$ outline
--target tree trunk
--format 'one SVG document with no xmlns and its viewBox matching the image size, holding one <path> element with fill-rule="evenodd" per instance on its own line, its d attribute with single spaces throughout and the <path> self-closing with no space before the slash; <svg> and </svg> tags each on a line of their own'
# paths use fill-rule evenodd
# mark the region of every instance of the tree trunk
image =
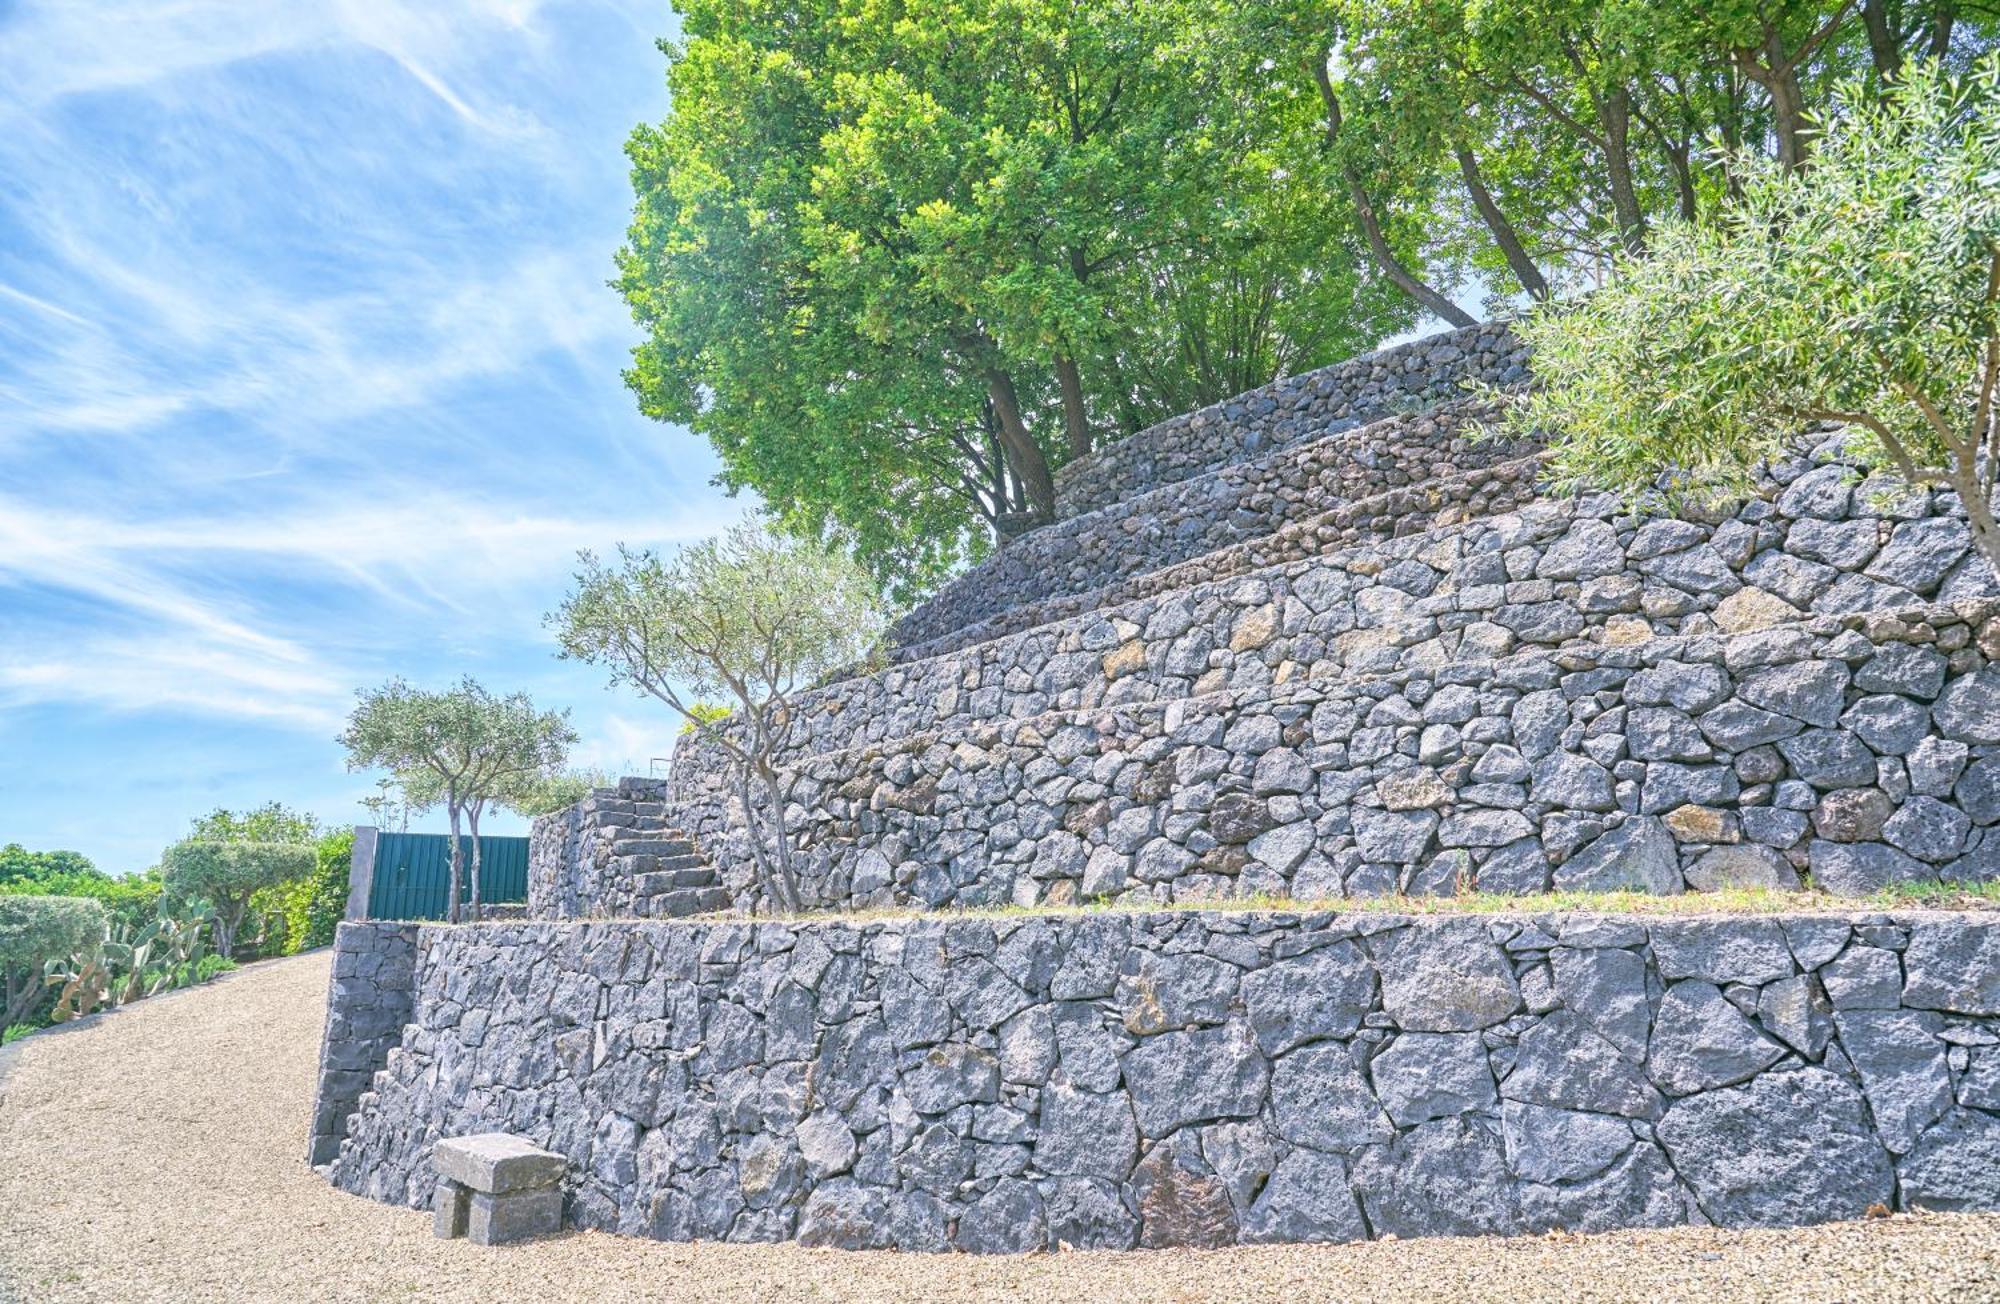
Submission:
<svg viewBox="0 0 2000 1304">
<path fill-rule="evenodd" d="M 1951 486 L 1958 495 L 1966 511 L 1973 540 L 1996 578 L 2000 578 L 2000 522 L 1996 522 L 1991 499 L 1992 488 L 1986 483 L 1974 459 L 1953 456 Z"/>
<path fill-rule="evenodd" d="M 1421 280 L 1401 262 L 1387 241 L 1360 174 L 1351 164 L 1343 162 L 1340 169 L 1371 256 L 1394 286 L 1445 321 L 1456 327 L 1474 326 L 1476 320 Z M 1336 151 L 1342 126 L 1342 112 L 1325 57 L 1321 57 L 1310 69 L 1321 96 L 1324 109 L 1324 148 L 1330 153 Z"/>
<path fill-rule="evenodd" d="M 1886 82 L 1894 80 L 1900 70 L 1902 59 L 1901 50 L 1887 0 L 1863 0 L 1862 18 L 1874 68 L 1880 79 Z"/>
<path fill-rule="evenodd" d="M 1787 173 L 1805 168 L 1809 160 L 1810 146 L 1805 134 L 1806 129 L 1802 92 L 1794 68 L 1785 66 L 1764 83 L 1772 101 L 1780 164 Z"/>
<path fill-rule="evenodd" d="M 455 795 L 447 798 L 448 814 L 451 839 L 449 865 L 449 878 L 447 896 L 447 921 L 454 924 L 460 922 L 460 876 L 462 865 L 462 849 L 460 843 L 460 806 Z"/>
<path fill-rule="evenodd" d="M 1053 482 L 1047 463 L 1022 417 L 1016 391 L 1010 376 L 1004 369 L 994 366 L 986 370 L 990 396 L 998 419 L 1000 440 L 1010 466 L 1026 490 L 1031 508 L 1045 519 L 1053 519 L 1055 510 Z"/>
<path fill-rule="evenodd" d="M 1474 205 L 1523 289 L 1535 299 L 1546 300 L 1550 297 L 1550 287 L 1520 240 L 1517 232 L 1493 198 L 1485 183 L 1475 156 L 1468 146 L 1458 142 L 1453 149 Z"/>
<path fill-rule="evenodd" d="M 1949 52 L 1950 42 L 1956 14 L 1956 5 L 1952 3 L 1939 3 L 1933 12 L 1931 38 L 1927 56 L 1933 59 L 1941 59 Z"/>
<path fill-rule="evenodd" d="M 1604 134 L 1604 151 L 1615 219 L 1618 223 L 1621 241 L 1629 252 L 1636 254 L 1644 252 L 1646 221 L 1638 199 L 1632 171 L 1629 146 L 1631 115 L 1629 89 L 1622 85 L 1599 100 L 1599 115 Z"/>
<path fill-rule="evenodd" d="M 1089 426 L 1080 374 L 1074 359 L 1065 355 L 1058 355 L 1054 361 L 1061 393 L 1066 433 L 1071 459 L 1087 456 L 1092 450 L 1092 434 Z"/>
<path fill-rule="evenodd" d="M 483 802 L 476 801 L 468 807 L 468 817 L 471 861 L 470 876 L 469 917 L 472 922 L 480 922 L 482 918 L 482 860 L 479 839 L 479 823 Z"/>
</svg>

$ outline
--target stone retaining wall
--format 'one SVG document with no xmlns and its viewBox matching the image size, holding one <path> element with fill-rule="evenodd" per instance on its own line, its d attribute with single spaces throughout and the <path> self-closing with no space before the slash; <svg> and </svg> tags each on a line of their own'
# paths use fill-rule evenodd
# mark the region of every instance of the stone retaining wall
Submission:
<svg viewBox="0 0 2000 1304">
<path fill-rule="evenodd" d="M 350 1116 L 413 1016 L 414 975 L 419 925 L 393 922 L 342 922 L 337 929 L 307 1163 L 317 1166 L 335 1159 Z"/>
<path fill-rule="evenodd" d="M 1925 490 L 1883 502 L 1881 480 L 1861 480 L 1857 467 L 1802 458 L 1772 471 L 1765 493 L 1711 522 L 1631 516 L 1608 493 L 1560 500 L 1235 576 L 1196 582 L 1206 558 L 1176 575 L 1182 586 L 926 660 L 835 682 L 798 700 L 795 752 L 822 752 L 1065 710 L 1165 700 L 1359 672 L 1370 674 L 1601 642 L 1625 646 L 1653 636 L 1746 630 L 1799 619 L 1803 611 L 1848 614 L 1989 596 L 2000 588 L 1973 546 L 1954 497 Z M 682 780 L 715 768 L 681 764 Z"/>
<path fill-rule="evenodd" d="M 1285 677 L 1370 673 L 1598 640 L 1628 643 L 1651 636 L 1745 630 L 1815 614 L 1897 609 L 2000 593 L 1988 565 L 1975 553 L 1955 496 L 1927 490 L 1895 492 L 1887 479 L 1867 479 L 1831 445 L 1771 469 L 1758 496 L 1710 519 L 1632 515 L 1610 494 L 1538 501 L 1524 508 L 1209 580 L 1210 557 L 1175 568 L 1161 591 L 941 656 L 842 680 L 798 699 L 797 745 L 800 751 L 826 751 L 968 724 L 1277 683 Z M 1533 482 L 1523 472 L 1510 482 L 1523 492 Z"/>
<path fill-rule="evenodd" d="M 1487 322 L 1387 349 L 1278 381 L 1187 415 L 1175 417 L 1111 444 L 1058 470 L 1056 480 L 1058 518 L 1077 516 L 1277 447 L 1350 429 L 1394 412 L 1462 396 L 1475 381 L 1506 387 L 1527 381 L 1527 352 L 1504 322 Z"/>
<path fill-rule="evenodd" d="M 1294 561 L 1323 556 L 1376 541 L 1405 537 L 1527 507 L 1538 499 L 1543 460 L 1538 454 L 1347 502 L 1190 560 L 1122 578 L 1097 589 L 1025 603 L 924 642 L 888 648 L 885 664 L 900 665 L 944 655 L 1027 630 L 1117 608 L 1147 597 L 1188 589 Z"/>
<path fill-rule="evenodd" d="M 1215 1245 L 1677 1225 L 1784 1226 L 1896 1209 L 2000 1209 L 2000 924 L 1936 913 L 1669 919 L 1590 914 L 1434 917 L 1326 913 L 1179 912 L 854 923 L 487 925 L 425 928 L 411 1025 L 351 1126 L 333 1173 L 340 1188 L 392 1202 L 425 1205 L 437 1140 L 498 1129 L 569 1156 L 567 1218 L 575 1226 L 676 1240 L 770 1241 L 920 1251 Z"/>
<path fill-rule="evenodd" d="M 948 584 L 892 628 L 890 641 L 901 646 L 936 641 L 1027 604 L 1094 591 L 1113 581 L 1186 561 L 1324 514 L 1328 503 L 1348 502 L 1518 459 L 1539 449 L 1535 443 L 1487 435 L 1488 425 L 1501 412 L 1494 400 L 1484 399 L 1435 407 L 1422 413 L 1386 418 L 1347 434 L 1287 447 L 1271 455 L 1226 466 L 1034 531 Z"/>
<path fill-rule="evenodd" d="M 1735 885 L 1795 887 L 1803 870 L 1824 890 L 1860 894 L 1902 881 L 1992 878 L 2000 864 L 2000 603 L 1990 599 L 1882 615 L 1830 617 L 1734 636 L 1694 636 L 1449 663 L 1377 676 L 1336 675 L 1219 691 L 1190 700 L 1047 714 L 816 756 L 798 766 L 791 798 L 811 895 L 823 905 L 1057 903 L 1102 896 L 1165 901 L 1270 893 L 1310 896 L 1630 888 L 1661 893 Z M 740 827 L 701 763 L 676 767 L 674 817 L 698 836 L 742 903 L 754 900 Z"/>
</svg>

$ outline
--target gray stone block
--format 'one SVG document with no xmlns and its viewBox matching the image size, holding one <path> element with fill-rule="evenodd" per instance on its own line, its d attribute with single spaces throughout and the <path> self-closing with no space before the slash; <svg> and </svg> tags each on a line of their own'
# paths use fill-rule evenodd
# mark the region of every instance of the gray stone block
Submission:
<svg viewBox="0 0 2000 1304">
<path fill-rule="evenodd" d="M 500 1194 L 478 1191 L 472 1193 L 466 1235 L 475 1244 L 483 1246 L 501 1245 L 554 1234 L 563 1228 L 564 1197 L 558 1186 Z"/>
<path fill-rule="evenodd" d="M 433 1149 L 434 1161 L 439 1176 L 479 1193 L 506 1194 L 550 1186 L 560 1182 L 569 1164 L 563 1155 L 547 1151 L 515 1135 L 504 1133 L 484 1133 L 440 1140 Z"/>
</svg>

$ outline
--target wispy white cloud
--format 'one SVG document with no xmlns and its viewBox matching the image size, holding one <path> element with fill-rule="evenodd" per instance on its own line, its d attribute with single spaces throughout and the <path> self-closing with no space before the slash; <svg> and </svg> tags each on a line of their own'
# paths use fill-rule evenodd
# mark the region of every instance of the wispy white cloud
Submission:
<svg viewBox="0 0 2000 1304">
<path fill-rule="evenodd" d="M 540 616 L 560 598 L 577 549 L 624 541 L 659 547 L 712 532 L 741 514 L 706 483 L 715 463 L 702 447 L 639 418 L 617 379 L 634 331 L 606 280 L 629 200 L 618 143 L 629 126 L 664 109 L 654 38 L 671 19 L 649 0 L 0 0 L 0 659 L 0 823 L 11 836 L 98 840 L 133 865 L 208 805 L 281 797 L 340 816 L 357 788 L 332 740 L 358 686 L 397 673 L 436 683 L 466 671 L 577 710 L 587 764 L 641 769 L 672 745 L 676 721 L 604 692 L 598 672 L 553 660 Z M 114 768 L 143 776 L 148 794 L 115 834 L 81 805 L 95 775 Z"/>
</svg>

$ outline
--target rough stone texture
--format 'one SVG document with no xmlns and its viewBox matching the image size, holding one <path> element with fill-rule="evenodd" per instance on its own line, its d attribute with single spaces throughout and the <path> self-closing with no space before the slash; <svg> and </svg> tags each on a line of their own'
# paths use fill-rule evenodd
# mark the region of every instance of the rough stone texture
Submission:
<svg viewBox="0 0 2000 1304">
<path fill-rule="evenodd" d="M 1058 516 L 1069 517 L 1279 446 L 1325 435 L 1406 406 L 1429 404 L 1464 392 L 1472 381 L 1514 385 L 1527 379 L 1527 353 L 1502 322 L 1490 322 L 1435 335 L 1278 381 L 1204 409 L 1165 421 L 1105 447 L 1059 470 L 1057 477 Z"/>
<path fill-rule="evenodd" d="M 825 905 L 1063 904 L 1090 896 L 1164 902 L 1272 892 L 1302 896 L 1620 888 L 1665 892 L 1739 885 L 1797 886 L 1803 873 L 1825 890 L 1863 894 L 1898 881 L 1981 876 L 2000 851 L 2000 801 L 1925 798 L 1900 781 L 1903 747 L 1879 752 L 1842 724 L 1824 728 L 1749 702 L 1740 689 L 1755 679 L 1760 699 L 1818 717 L 1841 710 L 1811 694 L 1866 698 L 1847 673 L 1897 647 L 1957 646 L 1939 694 L 1987 665 L 1975 638 L 2000 612 L 1989 599 L 1878 616 L 1819 616 L 1791 627 L 1733 635 L 1681 635 L 1631 647 L 1589 644 L 1552 657 L 1537 651 L 1368 675 L 1262 677 L 1187 699 L 1048 711 L 811 756 L 794 767 L 792 795 L 808 890 Z M 749 905 L 747 851 L 706 762 L 678 771 L 671 808 L 709 851 L 739 904 Z M 1631 720 L 1642 712 L 1674 715 L 1700 740 L 1701 760 L 1642 760 L 1630 754 Z M 1957 787 L 1970 790 L 2000 747 L 1976 744 Z M 1894 818 L 1860 823 L 1827 813 L 1860 800 Z M 1796 665 L 1839 672 L 1772 678 Z M 1914 802 L 1917 822 L 1896 822 Z"/>
<path fill-rule="evenodd" d="M 343 922 L 337 928 L 325 1026 L 322 1038 L 311 1135 L 308 1141 L 308 1163 L 317 1166 L 334 1161 L 350 1115 L 412 1017 L 413 978 L 418 942 L 418 925 L 394 922 Z"/>
<path fill-rule="evenodd" d="M 614 787 L 595 789 L 577 804 L 534 820 L 531 825 L 527 914 L 538 919 L 609 915 L 670 918 L 727 908 L 733 900 L 693 844 L 664 817 L 667 781 L 627 777 Z"/>
<path fill-rule="evenodd" d="M 1924 912 L 1689 921 L 1589 915 L 1452 916 L 1247 912 L 1119 914 L 781 923 L 513 923 L 421 928 L 407 1030 L 349 1124 L 333 1180 L 377 1199 L 428 1207 L 438 1138 L 504 1129 L 566 1157 L 565 1195 L 574 1225 L 671 1239 L 796 1240 L 823 1246 L 1012 1252 L 1056 1245 L 1130 1247 L 1717 1223 L 1770 1226 L 1861 1215 L 1869 1207 L 2000 1208 L 2000 1125 L 1977 1105 L 1993 1072 L 1960 1051 L 2000 1045 L 2000 1018 L 1978 1007 L 2000 923 Z M 1813 998 L 1842 954 L 1898 946 L 1926 1006 L 1834 1012 L 1835 1033 Z"/>
<path fill-rule="evenodd" d="M 1412 415 L 1388 417 L 1334 437 L 1288 447 L 1259 459 L 1232 463 L 1053 524 L 1013 541 L 986 562 L 946 585 L 891 630 L 893 643 L 936 651 L 958 631 L 982 627 L 1005 612 L 1047 599 L 1086 595 L 1137 571 L 1160 569 L 1272 534 L 1288 526 L 1318 522 L 1330 502 L 1365 500 L 1388 494 L 1387 510 L 1371 519 L 1375 535 L 1403 533 L 1398 522 L 1438 523 L 1439 503 L 1392 493 L 1429 480 L 1480 486 L 1508 481 L 1454 479 L 1538 452 L 1531 442 L 1476 437 L 1495 412 L 1490 400 L 1471 400 Z M 1410 516 L 1393 510 L 1398 504 L 1414 510 Z"/>
</svg>

